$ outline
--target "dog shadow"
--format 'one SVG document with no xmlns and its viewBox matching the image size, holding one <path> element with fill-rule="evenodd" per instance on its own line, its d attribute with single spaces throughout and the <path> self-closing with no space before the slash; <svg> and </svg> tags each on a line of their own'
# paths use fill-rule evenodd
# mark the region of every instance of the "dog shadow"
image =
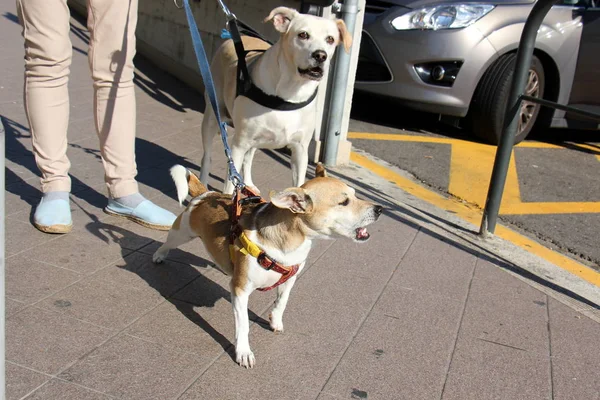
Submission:
<svg viewBox="0 0 600 400">
<path fill-rule="evenodd" d="M 116 267 L 136 275 L 168 301 L 185 317 L 209 335 L 235 362 L 235 347 L 231 341 L 209 323 L 202 315 L 201 309 L 214 307 L 217 302 L 224 299 L 231 304 L 230 292 L 219 284 L 203 274 L 199 270 L 206 270 L 214 265 L 211 261 L 180 249 L 175 249 L 171 251 L 167 260 L 162 264 L 152 263 L 151 256 L 140 251 L 144 248 L 148 248 L 155 242 L 151 239 L 119 226 L 98 220 L 97 216 L 89 215 L 92 221 L 85 226 L 87 230 L 105 243 L 116 243 L 122 248 L 122 257 L 125 263 Z M 249 309 L 249 319 L 265 329 L 270 330 L 269 322 Z M 194 289 L 194 296 L 186 296 L 184 301 L 180 295 L 184 292 L 189 290 L 192 285 Z M 132 253 L 132 243 L 144 243 Z"/>
</svg>

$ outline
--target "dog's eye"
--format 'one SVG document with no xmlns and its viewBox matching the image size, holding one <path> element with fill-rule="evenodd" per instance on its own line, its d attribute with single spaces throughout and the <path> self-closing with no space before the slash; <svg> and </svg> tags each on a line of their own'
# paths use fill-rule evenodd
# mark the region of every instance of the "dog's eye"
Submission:
<svg viewBox="0 0 600 400">
<path fill-rule="evenodd" d="M 332 36 L 328 36 L 326 39 L 326 42 L 331 45 L 332 44 L 336 41 L 335 40 Z"/>
<path fill-rule="evenodd" d="M 305 40 L 309 39 L 309 35 L 308 33 L 303 31 L 298 34 L 298 37 L 303 40 Z"/>
<path fill-rule="evenodd" d="M 346 206 L 348 205 L 350 201 L 349 198 L 347 198 L 342 202 L 338 204 L 342 206 Z"/>
</svg>

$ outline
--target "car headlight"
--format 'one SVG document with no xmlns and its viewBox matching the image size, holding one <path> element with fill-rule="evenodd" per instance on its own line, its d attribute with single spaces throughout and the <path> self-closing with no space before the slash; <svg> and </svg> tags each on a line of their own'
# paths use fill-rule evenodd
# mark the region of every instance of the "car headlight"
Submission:
<svg viewBox="0 0 600 400">
<path fill-rule="evenodd" d="M 392 26 L 397 30 L 428 30 L 449 29 L 464 28 L 474 23 L 492 10 L 496 5 L 484 4 L 445 4 L 437 6 L 421 8 L 398 17 L 392 21 Z"/>
</svg>

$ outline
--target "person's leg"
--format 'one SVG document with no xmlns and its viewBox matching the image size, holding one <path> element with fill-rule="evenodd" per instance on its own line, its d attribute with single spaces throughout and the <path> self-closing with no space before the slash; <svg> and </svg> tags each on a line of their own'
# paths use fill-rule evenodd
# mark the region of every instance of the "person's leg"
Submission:
<svg viewBox="0 0 600 400">
<path fill-rule="evenodd" d="M 145 199 L 139 192 L 135 178 L 137 171 L 135 155 L 136 106 L 133 77 L 134 79 L 135 31 L 137 22 L 138 0 L 88 0 L 88 27 L 90 34 L 89 62 L 92 73 L 95 94 L 94 111 L 109 197 L 109 203 L 105 211 L 111 214 L 128 217 L 146 226 L 159 229 L 169 229 L 176 216 Z"/>
<path fill-rule="evenodd" d="M 65 0 L 17 0 L 17 9 L 22 27 L 25 46 L 25 70 L 24 101 L 31 134 L 35 159 L 42 175 L 41 186 L 44 195 L 34 214 L 33 222 L 36 227 L 42 231 L 54 233 L 65 233 L 71 230 L 72 224 L 69 202 L 71 183 L 68 173 L 70 164 L 66 154 L 67 148 L 67 133 L 69 117 L 69 98 L 67 86 L 72 54 L 72 49 L 69 37 L 70 23 L 70 14 Z"/>
</svg>

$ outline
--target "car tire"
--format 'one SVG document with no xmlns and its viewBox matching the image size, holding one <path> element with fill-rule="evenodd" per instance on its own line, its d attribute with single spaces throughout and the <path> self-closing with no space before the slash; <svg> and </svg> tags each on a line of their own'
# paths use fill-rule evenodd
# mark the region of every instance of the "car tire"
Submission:
<svg viewBox="0 0 600 400">
<path fill-rule="evenodd" d="M 491 65 L 481 79 L 474 94 L 471 104 L 468 117 L 470 130 L 477 137 L 488 143 L 496 145 L 500 142 L 503 128 L 505 113 L 516 60 L 516 53 L 511 53 L 502 56 Z M 541 108 L 539 104 L 523 101 L 519 113 L 520 121 L 515 139 L 515 144 L 524 140 L 534 128 L 537 122 L 541 124 L 547 124 L 547 118 L 537 121 Z M 537 57 L 533 56 L 525 93 L 531 96 L 543 98 L 545 86 L 545 75 L 542 63 Z"/>
</svg>

